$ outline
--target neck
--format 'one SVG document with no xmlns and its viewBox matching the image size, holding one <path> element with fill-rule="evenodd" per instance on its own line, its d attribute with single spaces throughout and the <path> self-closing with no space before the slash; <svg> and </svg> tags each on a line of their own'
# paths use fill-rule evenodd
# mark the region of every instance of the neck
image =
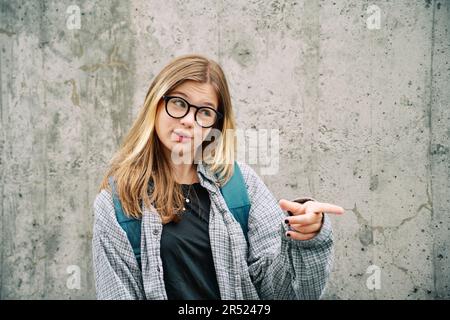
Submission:
<svg viewBox="0 0 450 320">
<path fill-rule="evenodd" d="M 179 184 L 191 184 L 195 183 L 199 181 L 197 173 L 197 166 L 194 162 L 193 158 L 189 161 L 185 163 L 177 164 L 172 161 L 170 153 L 168 149 L 164 148 L 165 155 L 169 162 L 174 174 L 175 182 Z"/>
<path fill-rule="evenodd" d="M 175 179 L 175 181 L 179 184 L 191 184 L 195 183 L 200 181 L 199 180 L 197 174 L 196 165 L 192 164 L 172 164 L 172 168 L 174 173 Z"/>
</svg>

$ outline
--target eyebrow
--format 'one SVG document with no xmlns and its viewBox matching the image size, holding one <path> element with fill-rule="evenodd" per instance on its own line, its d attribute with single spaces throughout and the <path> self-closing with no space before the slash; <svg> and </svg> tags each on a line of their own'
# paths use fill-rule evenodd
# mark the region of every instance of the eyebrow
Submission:
<svg viewBox="0 0 450 320">
<path fill-rule="evenodd" d="M 188 99 L 190 98 L 187 95 L 180 91 L 172 91 L 171 94 L 179 94 L 183 96 Z M 215 108 L 215 105 L 209 102 L 205 102 L 201 104 L 203 105 L 207 105 L 213 108 Z"/>
</svg>

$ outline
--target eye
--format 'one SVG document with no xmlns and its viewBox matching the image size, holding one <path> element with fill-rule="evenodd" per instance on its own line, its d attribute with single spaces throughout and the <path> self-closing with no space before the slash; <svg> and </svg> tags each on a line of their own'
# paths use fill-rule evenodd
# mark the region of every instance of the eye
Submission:
<svg viewBox="0 0 450 320">
<path fill-rule="evenodd" d="M 200 113 L 202 116 L 211 117 L 213 114 L 211 110 L 205 108 L 201 108 L 203 109 L 200 109 Z"/>
<path fill-rule="evenodd" d="M 179 98 L 173 98 L 172 101 L 176 106 L 182 108 L 186 108 L 187 106 L 186 102 Z"/>
</svg>

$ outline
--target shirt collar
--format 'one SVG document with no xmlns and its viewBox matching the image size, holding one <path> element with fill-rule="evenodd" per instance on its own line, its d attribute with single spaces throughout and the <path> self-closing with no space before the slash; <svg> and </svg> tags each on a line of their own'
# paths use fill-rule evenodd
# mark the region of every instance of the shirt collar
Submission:
<svg viewBox="0 0 450 320">
<path fill-rule="evenodd" d="M 198 174 L 203 176 L 203 178 L 211 181 L 212 182 L 216 182 L 217 180 L 216 176 L 211 172 L 210 167 L 206 164 L 202 162 L 201 162 L 197 164 L 197 172 Z"/>
<path fill-rule="evenodd" d="M 210 168 L 206 163 L 202 162 L 201 162 L 197 164 L 197 172 L 199 179 L 201 185 L 205 188 L 212 192 L 218 191 L 217 190 L 218 185 L 219 187 L 217 176 L 212 172 L 211 172 Z"/>
<path fill-rule="evenodd" d="M 218 178 L 215 174 L 211 172 L 210 168 L 206 163 L 202 162 L 201 162 L 197 164 L 197 174 L 199 178 L 200 184 L 202 186 L 212 192 L 214 192 L 218 189 L 215 188 L 219 186 Z M 149 182 L 149 190 L 151 190 L 153 186 L 153 184 L 151 180 Z"/>
</svg>

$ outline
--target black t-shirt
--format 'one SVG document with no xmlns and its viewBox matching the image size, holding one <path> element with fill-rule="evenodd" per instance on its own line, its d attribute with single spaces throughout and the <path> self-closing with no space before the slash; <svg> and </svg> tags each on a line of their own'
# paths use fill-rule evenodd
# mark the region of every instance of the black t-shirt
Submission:
<svg viewBox="0 0 450 320">
<path fill-rule="evenodd" d="M 172 222 L 164 225 L 161 238 L 161 257 L 163 265 L 165 289 L 169 300 L 178 299 L 188 300 L 213 299 L 220 299 L 220 294 L 215 271 L 210 242 L 209 229 L 210 197 L 207 190 L 198 183 L 190 185 L 181 185 L 184 195 L 188 197 L 189 202 L 185 202 L 185 210 L 182 215 L 181 219 L 178 223 Z"/>
</svg>

